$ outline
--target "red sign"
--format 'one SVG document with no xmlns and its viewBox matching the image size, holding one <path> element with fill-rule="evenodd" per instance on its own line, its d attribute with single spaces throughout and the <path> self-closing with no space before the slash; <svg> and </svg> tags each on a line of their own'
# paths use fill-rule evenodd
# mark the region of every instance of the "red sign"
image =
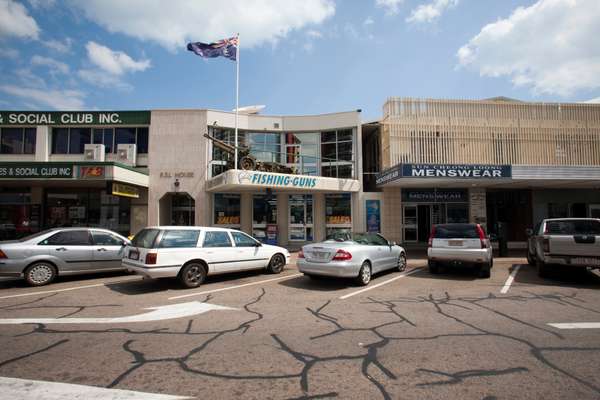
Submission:
<svg viewBox="0 0 600 400">
<path fill-rule="evenodd" d="M 100 178 L 104 177 L 104 167 L 100 166 L 81 166 L 80 169 L 80 175 L 79 173 L 80 178 Z"/>
</svg>

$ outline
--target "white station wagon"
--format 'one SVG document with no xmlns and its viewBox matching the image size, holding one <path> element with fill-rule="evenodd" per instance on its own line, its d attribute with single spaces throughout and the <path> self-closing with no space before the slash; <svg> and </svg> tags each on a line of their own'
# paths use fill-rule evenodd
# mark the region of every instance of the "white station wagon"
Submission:
<svg viewBox="0 0 600 400">
<path fill-rule="evenodd" d="M 198 287 L 207 276 L 232 272 L 257 269 L 266 269 L 269 273 L 279 274 L 289 261 L 290 255 L 286 248 L 264 244 L 238 230 L 210 227 L 159 226 L 145 228 L 135 236 L 122 261 L 123 266 L 131 272 L 151 278 L 164 278 L 177 277 L 185 287 L 191 288 Z"/>
</svg>

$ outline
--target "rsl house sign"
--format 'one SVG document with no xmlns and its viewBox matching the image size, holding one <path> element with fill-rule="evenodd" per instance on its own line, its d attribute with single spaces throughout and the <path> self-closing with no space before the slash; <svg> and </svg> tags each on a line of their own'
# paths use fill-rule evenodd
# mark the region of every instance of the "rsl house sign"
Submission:
<svg viewBox="0 0 600 400">
<path fill-rule="evenodd" d="M 504 179 L 512 177 L 512 167 L 509 165 L 490 165 L 436 164 L 400 164 L 379 174 L 376 179 L 377 185 L 381 185 L 403 178 L 412 178 L 465 179 Z"/>
</svg>

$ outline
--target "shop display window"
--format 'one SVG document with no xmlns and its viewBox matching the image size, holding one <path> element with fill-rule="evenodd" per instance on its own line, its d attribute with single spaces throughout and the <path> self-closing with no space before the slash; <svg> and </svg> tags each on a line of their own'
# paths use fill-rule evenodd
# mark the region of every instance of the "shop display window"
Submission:
<svg viewBox="0 0 600 400">
<path fill-rule="evenodd" d="M 0 154 L 35 154 L 36 136 L 36 128 L 0 128 Z"/>
<path fill-rule="evenodd" d="M 31 204 L 31 194 L 27 189 L 17 188 L 0 188 L 0 241 L 17 239 L 39 231 L 40 229 L 40 204 Z"/>
<path fill-rule="evenodd" d="M 257 195 L 253 195 L 253 236 L 258 240 L 264 243 L 273 244 L 277 244 L 277 200 L 275 196 Z"/>
<path fill-rule="evenodd" d="M 224 225 L 239 228 L 241 221 L 241 198 L 239 194 L 214 194 L 214 223 L 217 225 Z"/>
<path fill-rule="evenodd" d="M 347 193 L 341 194 L 331 194 L 325 196 L 326 208 L 326 222 L 327 226 L 334 225 L 338 226 L 343 225 L 350 227 L 352 223 L 351 214 L 351 194 Z"/>
</svg>

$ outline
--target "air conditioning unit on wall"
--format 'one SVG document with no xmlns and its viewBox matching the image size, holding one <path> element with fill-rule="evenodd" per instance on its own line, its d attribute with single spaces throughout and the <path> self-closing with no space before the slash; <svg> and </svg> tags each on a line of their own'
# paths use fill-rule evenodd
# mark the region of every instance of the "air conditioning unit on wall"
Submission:
<svg viewBox="0 0 600 400">
<path fill-rule="evenodd" d="M 132 166 L 136 166 L 136 157 L 137 153 L 136 144 L 118 144 L 117 149 L 117 161 L 124 164 Z"/>
<path fill-rule="evenodd" d="M 102 144 L 85 144 L 84 149 L 84 161 L 105 161 L 105 146 Z"/>
</svg>

